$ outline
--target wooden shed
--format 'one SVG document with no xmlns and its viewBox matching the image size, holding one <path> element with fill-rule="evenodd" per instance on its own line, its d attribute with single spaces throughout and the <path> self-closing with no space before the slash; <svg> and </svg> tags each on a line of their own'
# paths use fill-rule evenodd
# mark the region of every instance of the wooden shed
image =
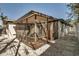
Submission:
<svg viewBox="0 0 79 59">
<path fill-rule="evenodd" d="M 45 14 L 34 11 L 31 11 L 29 12 L 20 18 L 16 21 L 16 28 L 15 28 L 17 35 L 19 37 L 18 35 L 20 35 L 24 38 L 23 41 L 23 42 L 27 42 L 25 41 L 29 42 L 30 39 L 32 42 L 38 42 L 40 40 L 48 42 L 46 41 L 50 41 L 58 38 L 58 26 L 57 28 L 58 25 L 56 21 L 56 19 L 51 16 L 45 15 Z M 41 42 L 42 41 L 40 41 L 40 42 Z"/>
<path fill-rule="evenodd" d="M 23 37 L 22 40 L 25 44 L 38 44 L 39 45 L 44 44 L 45 41 L 48 42 L 59 38 L 60 34 L 60 26 L 61 28 L 60 24 L 61 22 L 62 24 L 61 25 L 64 24 L 69 26 L 65 21 L 58 19 L 55 18 L 51 16 L 49 16 L 45 14 L 38 12 L 32 10 L 32 11 L 29 12 L 20 18 L 16 21 L 16 25 L 15 29 L 17 34 L 17 37 L 20 38 L 22 36 Z M 41 43 L 38 43 L 39 42 Z"/>
</svg>

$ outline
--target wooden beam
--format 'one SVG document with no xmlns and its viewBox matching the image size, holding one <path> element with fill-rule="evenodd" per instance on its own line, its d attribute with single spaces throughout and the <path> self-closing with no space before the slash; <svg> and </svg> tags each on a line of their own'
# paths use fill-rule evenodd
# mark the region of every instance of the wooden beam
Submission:
<svg viewBox="0 0 79 59">
<path fill-rule="evenodd" d="M 35 24 L 32 22 L 33 23 L 29 23 L 27 20 L 27 23 L 18 22 L 14 24 L 24 25 L 29 24 Z M 47 22 L 45 21 L 41 22 L 36 23 L 38 24 Z M 48 23 L 55 22 L 53 21 L 48 21 Z"/>
<path fill-rule="evenodd" d="M 17 22 L 27 18 L 29 18 L 35 15 L 36 14 L 32 14 L 26 17 L 22 18 L 21 18 L 15 21 L 17 21 Z"/>
<path fill-rule="evenodd" d="M 48 17 L 47 20 L 47 40 L 51 39 L 50 38 L 50 33 L 48 21 Z"/>
<path fill-rule="evenodd" d="M 37 25 L 36 22 L 37 16 L 35 14 L 35 24 L 34 22 L 35 28 L 35 43 L 37 41 L 37 37 L 36 32 L 37 34 L 37 27 L 36 29 Z"/>
<path fill-rule="evenodd" d="M 27 23 L 28 23 L 28 18 L 26 18 L 26 23 Z M 27 24 L 26 24 L 25 25 L 25 30 L 27 26 Z"/>
<path fill-rule="evenodd" d="M 45 28 L 44 28 L 42 23 L 40 22 L 42 28 L 46 36 Z"/>
</svg>

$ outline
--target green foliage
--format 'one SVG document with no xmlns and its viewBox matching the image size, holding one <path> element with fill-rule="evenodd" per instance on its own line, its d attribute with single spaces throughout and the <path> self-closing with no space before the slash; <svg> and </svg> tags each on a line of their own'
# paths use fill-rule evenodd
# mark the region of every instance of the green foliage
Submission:
<svg viewBox="0 0 79 59">
<path fill-rule="evenodd" d="M 79 3 L 71 3 L 67 5 L 71 10 L 71 13 L 76 23 L 79 22 Z M 76 19 L 78 20 L 75 20 Z"/>
<path fill-rule="evenodd" d="M 79 6 L 78 8 L 79 4 L 79 3 L 75 3 L 70 5 L 72 5 L 72 7 L 71 8 L 73 13 L 77 16 L 79 15 Z"/>
<path fill-rule="evenodd" d="M 0 29 L 2 29 L 3 28 L 0 24 Z"/>
<path fill-rule="evenodd" d="M 1 19 L 3 20 L 7 18 L 7 16 L 0 16 Z"/>
</svg>

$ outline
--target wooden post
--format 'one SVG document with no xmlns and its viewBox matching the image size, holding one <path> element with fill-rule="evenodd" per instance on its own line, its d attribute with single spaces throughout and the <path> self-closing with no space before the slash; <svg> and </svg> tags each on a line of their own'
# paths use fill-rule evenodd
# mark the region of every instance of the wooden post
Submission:
<svg viewBox="0 0 79 59">
<path fill-rule="evenodd" d="M 26 20 L 25 29 L 26 29 L 28 21 L 27 17 Z"/>
<path fill-rule="evenodd" d="M 51 33 L 50 31 L 51 42 L 53 39 L 53 23 L 52 21 L 50 28 Z"/>
<path fill-rule="evenodd" d="M 60 39 L 61 35 L 61 29 L 62 29 L 60 21 L 58 21 L 58 39 Z"/>
<path fill-rule="evenodd" d="M 40 22 L 42 28 L 46 36 L 46 34 L 45 27 L 42 26 L 44 25 Z"/>
<path fill-rule="evenodd" d="M 34 22 L 35 28 L 35 43 L 37 41 L 37 37 L 36 32 L 37 34 L 36 22 L 36 14 L 35 17 L 35 24 Z"/>
<path fill-rule="evenodd" d="M 26 28 L 28 24 L 27 25 L 28 21 L 28 18 L 26 18 L 26 22 L 25 26 L 26 24 L 25 29 L 26 31 Z M 27 33 L 25 31 L 26 34 L 24 35 L 26 35 L 25 38 L 27 42 Z"/>
<path fill-rule="evenodd" d="M 48 17 L 47 19 L 47 40 L 49 40 L 49 34 L 48 23 Z"/>
</svg>

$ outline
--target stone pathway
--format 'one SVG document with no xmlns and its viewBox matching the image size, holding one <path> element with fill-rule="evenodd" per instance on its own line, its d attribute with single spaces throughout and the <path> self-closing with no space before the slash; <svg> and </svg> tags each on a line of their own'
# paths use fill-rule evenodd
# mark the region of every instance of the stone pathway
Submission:
<svg viewBox="0 0 79 59">
<path fill-rule="evenodd" d="M 72 34 L 70 35 L 68 35 L 62 38 L 57 40 L 55 44 L 49 44 L 52 46 L 50 47 L 42 54 L 40 55 L 43 56 L 75 56 L 79 55 L 79 40 L 76 38 L 78 37 L 76 37 Z"/>
<path fill-rule="evenodd" d="M 15 38 L 9 39 L 9 36 L 8 35 L 2 35 L 2 36 L 0 36 L 0 57 L 2 55 L 2 56 L 15 56 L 16 50 L 19 42 L 18 39 Z M 28 52 L 26 47 L 26 45 L 24 45 L 24 44 L 20 43 L 20 47 L 19 47 L 18 54 L 16 54 L 21 56 L 21 55 L 23 56 L 28 54 Z M 13 40 L 13 41 L 12 41 Z M 12 41 L 12 42 L 11 41 Z"/>
<path fill-rule="evenodd" d="M 8 45 L 9 42 L 13 40 L 14 39 L 8 39 L 8 35 L 2 35 L 4 36 L 0 36 L 0 56 L 15 56 L 15 55 L 17 48 L 19 42 L 18 39 L 16 39 Z M 40 55 L 50 47 L 50 45 L 48 44 L 46 44 L 39 48 L 35 50 L 34 50 L 30 47 L 21 42 L 20 45 L 17 56 L 36 56 Z M 5 49 L 5 47 L 6 47 L 6 48 Z"/>
</svg>

